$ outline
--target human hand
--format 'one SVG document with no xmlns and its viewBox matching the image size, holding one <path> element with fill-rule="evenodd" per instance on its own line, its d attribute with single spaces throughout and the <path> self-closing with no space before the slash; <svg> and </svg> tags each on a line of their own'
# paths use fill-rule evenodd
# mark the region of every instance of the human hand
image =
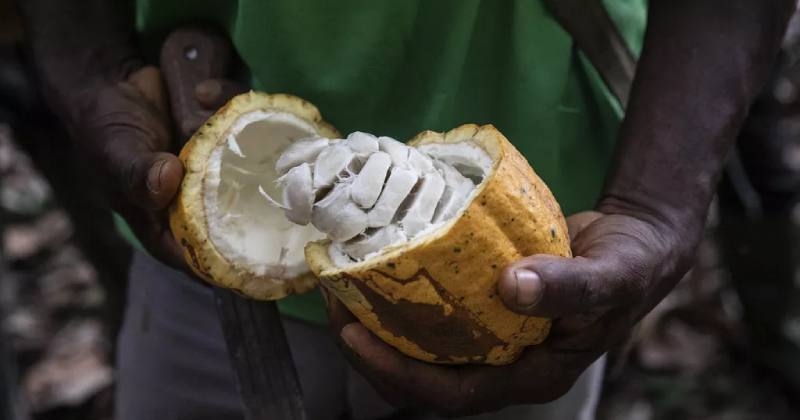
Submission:
<svg viewBox="0 0 800 420">
<path fill-rule="evenodd" d="M 173 121 L 170 115 L 166 90 L 159 70 L 154 67 L 142 67 L 120 82 L 101 82 L 89 92 L 83 92 L 72 121 L 80 144 L 88 156 L 88 164 L 96 170 L 111 207 L 123 216 L 149 253 L 174 268 L 185 269 L 185 262 L 180 248 L 170 232 L 166 209 L 176 194 L 184 174 L 183 166 L 175 153 L 189 136 L 226 100 L 243 89 L 232 82 L 214 79 L 202 82 L 195 87 L 195 97 L 203 109 L 193 114 L 192 122 L 180 121 L 178 135 L 173 135 Z"/>
<path fill-rule="evenodd" d="M 519 313 L 554 318 L 551 334 L 543 344 L 526 349 L 516 363 L 505 366 L 454 366 L 432 365 L 409 358 L 381 341 L 355 320 L 342 303 L 330 295 L 329 311 L 332 324 L 341 339 L 343 349 L 351 362 L 387 400 L 397 405 L 423 407 L 443 414 L 460 415 L 491 411 L 515 404 L 548 402 L 565 394 L 585 369 L 613 345 L 623 339 L 633 325 L 669 291 L 688 268 L 694 245 L 692 240 L 667 227 L 629 215 L 586 212 L 568 218 L 575 258 L 531 256 L 513 263 L 503 271 L 498 284 L 501 297 L 509 308 Z"/>
</svg>

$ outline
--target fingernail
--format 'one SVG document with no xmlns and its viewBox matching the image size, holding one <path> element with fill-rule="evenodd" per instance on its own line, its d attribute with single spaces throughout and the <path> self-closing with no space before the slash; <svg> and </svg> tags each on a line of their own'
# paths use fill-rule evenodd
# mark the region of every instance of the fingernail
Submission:
<svg viewBox="0 0 800 420">
<path fill-rule="evenodd" d="M 344 326 L 340 333 L 342 339 L 348 347 L 353 348 L 352 341 L 353 336 L 355 333 L 354 329 L 358 326 L 355 324 L 351 323 Z"/>
<path fill-rule="evenodd" d="M 222 89 L 221 85 L 217 81 L 211 80 L 206 80 L 196 85 L 195 89 L 195 93 L 198 99 L 202 102 L 211 102 L 215 100 L 220 96 Z"/>
<path fill-rule="evenodd" d="M 541 279 L 538 274 L 532 271 L 524 269 L 520 269 L 513 271 L 516 279 L 516 304 L 520 307 L 528 308 L 538 303 L 541 298 L 543 290 L 543 287 Z"/>
<path fill-rule="evenodd" d="M 161 189 L 161 174 L 165 165 L 166 161 L 164 160 L 160 160 L 153 165 L 148 172 L 148 175 L 146 180 L 146 184 L 148 191 L 154 194 L 158 194 Z"/>
<path fill-rule="evenodd" d="M 356 350 L 353 344 L 355 337 L 357 333 L 356 329 L 361 328 L 357 323 L 351 323 L 344 326 L 340 333 L 341 339 L 354 354 L 360 357 L 360 354 Z"/>
</svg>

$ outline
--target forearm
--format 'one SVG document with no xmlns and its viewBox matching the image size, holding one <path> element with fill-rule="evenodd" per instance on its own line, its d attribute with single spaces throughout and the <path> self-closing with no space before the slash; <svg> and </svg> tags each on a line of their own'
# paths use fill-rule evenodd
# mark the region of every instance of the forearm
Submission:
<svg viewBox="0 0 800 420">
<path fill-rule="evenodd" d="M 19 0 L 18 4 L 23 16 L 35 66 L 48 102 L 61 111 L 70 112 L 80 92 L 90 91 L 94 84 L 103 81 L 116 81 L 124 79 L 131 71 L 141 66 L 140 56 L 135 44 L 134 7 L 132 0 L 84 0 L 74 1 L 52 0 Z"/>
<path fill-rule="evenodd" d="M 651 0 L 647 33 L 628 108 L 628 113 L 621 129 L 615 159 L 599 208 L 602 212 L 635 215 L 677 231 L 690 241 L 699 235 L 726 153 L 736 137 L 749 105 L 767 77 L 795 2 L 791 0 L 760 1 L 754 0 Z"/>
</svg>

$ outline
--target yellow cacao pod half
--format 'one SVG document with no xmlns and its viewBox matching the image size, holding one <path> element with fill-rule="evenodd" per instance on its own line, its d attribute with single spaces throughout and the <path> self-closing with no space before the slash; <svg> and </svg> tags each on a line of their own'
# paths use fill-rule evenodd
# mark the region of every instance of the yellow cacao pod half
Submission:
<svg viewBox="0 0 800 420">
<path fill-rule="evenodd" d="M 182 248 L 187 263 L 198 276 L 217 286 L 233 289 L 246 296 L 261 300 L 274 300 L 313 289 L 317 284 L 304 261 L 303 248 L 309 240 L 324 238 L 322 234 L 311 226 L 296 226 L 286 219 L 281 211 L 266 204 L 258 189 L 276 190 L 275 180 L 278 176 L 274 169 L 275 163 L 283 150 L 299 139 L 315 136 L 336 137 L 339 133 L 323 120 L 315 106 L 295 96 L 250 92 L 235 97 L 219 110 L 194 134 L 181 151 L 180 158 L 185 168 L 185 176 L 177 197 L 170 210 L 170 224 L 173 235 Z"/>
<path fill-rule="evenodd" d="M 306 261 L 321 283 L 344 303 L 368 329 L 407 355 L 430 362 L 506 364 L 516 359 L 525 346 L 541 343 L 548 334 L 550 321 L 516 314 L 505 308 L 496 290 L 497 277 L 504 266 L 522 257 L 535 254 L 571 255 L 568 233 L 563 215 L 551 193 L 524 158 L 502 134 L 492 126 L 463 125 L 446 133 L 424 131 L 409 142 L 414 148 L 429 144 L 472 144 L 484 150 L 492 159 L 492 167 L 462 211 L 443 226 L 407 243 L 396 245 L 368 260 L 341 267 L 331 261 L 329 240 L 315 241 L 306 246 Z"/>
</svg>

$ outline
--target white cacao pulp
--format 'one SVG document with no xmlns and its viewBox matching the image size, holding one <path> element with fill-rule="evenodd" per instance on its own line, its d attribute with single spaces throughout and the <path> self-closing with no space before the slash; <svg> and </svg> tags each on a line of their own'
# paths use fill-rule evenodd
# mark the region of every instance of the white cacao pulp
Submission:
<svg viewBox="0 0 800 420">
<path fill-rule="evenodd" d="M 414 148 L 388 137 L 376 137 L 366 133 L 354 132 L 345 139 L 328 139 L 316 137 L 296 141 L 281 154 L 275 165 L 276 172 L 282 175 L 277 182 L 283 188 L 282 203 L 274 199 L 261 190 L 270 204 L 283 210 L 288 220 L 299 225 L 311 224 L 333 241 L 332 255 L 339 265 L 367 259 L 389 246 L 406 242 L 434 229 L 456 216 L 468 204 L 477 184 L 481 182 L 492 165 L 491 159 L 482 149 L 466 143 L 446 144 L 430 144 Z"/>
</svg>

